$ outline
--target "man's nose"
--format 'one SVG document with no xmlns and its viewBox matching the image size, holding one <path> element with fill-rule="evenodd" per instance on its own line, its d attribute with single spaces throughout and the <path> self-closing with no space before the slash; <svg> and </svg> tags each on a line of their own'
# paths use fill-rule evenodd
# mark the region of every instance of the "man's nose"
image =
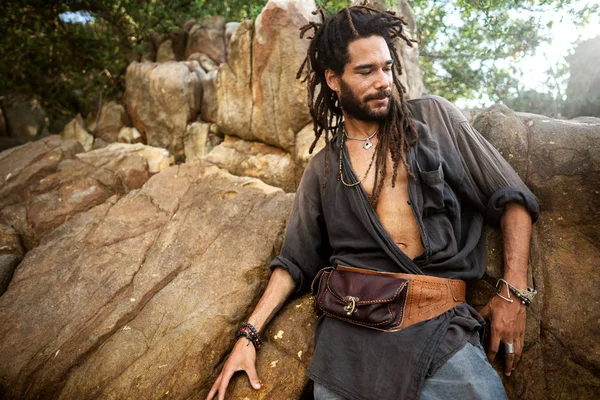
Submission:
<svg viewBox="0 0 600 400">
<path fill-rule="evenodd" d="M 388 88 L 391 84 L 391 78 L 390 74 L 382 69 L 379 69 L 377 72 L 374 85 L 376 89 L 380 90 Z"/>
</svg>

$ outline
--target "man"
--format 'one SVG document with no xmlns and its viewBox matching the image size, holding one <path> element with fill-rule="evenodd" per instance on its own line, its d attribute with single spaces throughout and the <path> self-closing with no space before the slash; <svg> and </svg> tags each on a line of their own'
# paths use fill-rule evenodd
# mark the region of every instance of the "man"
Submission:
<svg viewBox="0 0 600 400">
<path fill-rule="evenodd" d="M 484 220 L 501 226 L 504 242 L 504 277 L 499 282 L 500 291 L 480 313 L 492 321 L 488 359 L 493 361 L 502 341 L 506 350 L 504 373 L 509 376 L 517 364 L 523 348 L 526 306 L 514 294 L 525 294 L 531 225 L 539 210 L 536 199 L 502 157 L 466 121 L 459 110 L 441 98 L 430 96 L 406 102 L 398 78 L 402 68 L 392 42 L 397 36 L 410 43 L 403 33 L 403 20 L 387 13 L 379 13 L 366 7 L 352 7 L 302 30 L 315 29 L 307 57 L 309 99 L 317 140 L 324 132 L 327 146 L 310 161 L 299 185 L 281 253 L 271 264 L 273 272 L 265 292 L 248 321 L 238 332 L 239 339 L 207 397 L 223 399 L 230 379 L 236 371 L 246 371 L 255 390 L 261 388 L 255 367 L 256 348 L 260 348 L 259 334 L 291 293 L 307 291 L 318 272 L 329 266 L 347 266 L 363 270 L 402 273 L 409 278 L 407 304 L 428 308 L 427 295 L 420 298 L 409 288 L 420 280 L 449 290 L 457 305 L 407 326 L 408 315 L 397 330 L 384 331 L 356 325 L 353 321 L 321 315 L 317 323 L 314 355 L 308 374 L 315 383 L 315 399 L 507 398 L 499 378 L 486 359 L 480 341 L 484 321 L 478 313 L 452 292 L 452 283 L 481 278 L 486 269 L 485 242 L 482 233 Z M 391 93 L 395 86 L 398 98 Z"/>
</svg>

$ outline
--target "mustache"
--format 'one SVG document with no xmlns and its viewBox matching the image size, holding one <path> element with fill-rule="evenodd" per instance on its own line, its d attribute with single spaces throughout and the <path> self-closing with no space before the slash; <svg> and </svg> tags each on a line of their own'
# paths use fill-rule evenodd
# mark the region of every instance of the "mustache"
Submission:
<svg viewBox="0 0 600 400">
<path fill-rule="evenodd" d="M 364 101 L 377 100 L 382 100 L 391 97 L 392 93 L 392 89 L 391 88 L 387 88 L 375 94 L 364 97 Z"/>
</svg>

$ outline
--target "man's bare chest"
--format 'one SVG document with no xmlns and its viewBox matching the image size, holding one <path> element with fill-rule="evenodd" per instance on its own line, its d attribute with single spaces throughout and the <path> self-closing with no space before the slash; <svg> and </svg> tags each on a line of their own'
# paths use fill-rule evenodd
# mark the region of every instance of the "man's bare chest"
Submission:
<svg viewBox="0 0 600 400">
<path fill-rule="evenodd" d="M 424 250 L 419 229 L 409 201 L 408 184 L 408 175 L 405 166 L 400 163 L 394 186 L 392 185 L 393 163 L 389 152 L 386 161 L 387 165 L 382 188 L 375 209 L 381 223 L 392 239 L 402 251 L 412 258 L 421 254 Z M 376 147 L 366 150 L 362 147 L 362 143 L 350 143 L 346 147 L 355 174 L 361 182 L 362 188 L 369 197 L 373 197 L 376 165 L 376 159 L 372 158 Z"/>
</svg>

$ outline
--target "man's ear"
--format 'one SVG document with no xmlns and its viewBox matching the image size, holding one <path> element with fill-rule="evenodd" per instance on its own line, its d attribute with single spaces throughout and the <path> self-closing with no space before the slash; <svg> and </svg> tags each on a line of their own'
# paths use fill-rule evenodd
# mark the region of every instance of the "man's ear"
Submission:
<svg viewBox="0 0 600 400">
<path fill-rule="evenodd" d="M 330 69 L 326 69 L 325 72 L 325 76 L 328 87 L 332 90 L 337 93 L 339 89 L 340 78 L 334 71 Z"/>
</svg>

